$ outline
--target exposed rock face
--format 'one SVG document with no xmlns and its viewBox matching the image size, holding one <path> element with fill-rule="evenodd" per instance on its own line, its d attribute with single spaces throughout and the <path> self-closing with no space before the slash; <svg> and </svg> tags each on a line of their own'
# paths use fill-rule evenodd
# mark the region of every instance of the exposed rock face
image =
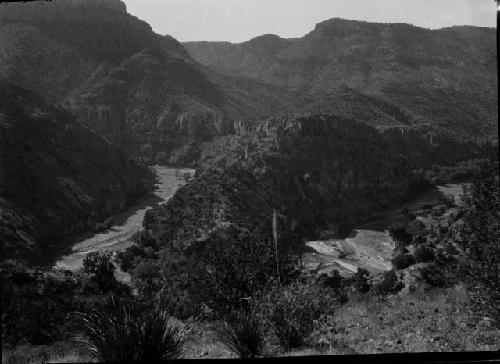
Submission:
<svg viewBox="0 0 500 364">
<path fill-rule="evenodd" d="M 85 231 L 112 214 L 118 212 L 134 199 L 142 195 L 152 187 L 152 174 L 147 167 L 138 166 L 122 151 L 88 129 L 76 123 L 68 113 L 47 104 L 27 90 L 1 83 L 0 88 L 0 190 L 0 240 L 2 244 L 2 258 L 12 257 L 39 263 L 42 257 L 50 257 L 58 249 L 63 249 L 70 241 L 69 237 Z"/>
<path fill-rule="evenodd" d="M 335 95 L 339 87 L 345 86 L 382 99 L 410 112 L 418 125 L 430 124 L 435 131 L 445 131 L 449 134 L 466 139 L 497 139 L 497 126 L 498 112 L 497 105 L 496 32 L 493 28 L 456 27 L 433 30 L 424 29 L 405 24 L 391 24 L 371 23 L 338 19 L 331 19 L 318 24 L 314 30 L 300 39 L 281 39 L 275 36 L 264 36 L 239 44 L 212 42 L 192 42 L 183 44 L 193 57 L 201 63 L 218 71 L 232 75 L 250 77 L 294 91 L 305 92 L 317 98 L 324 98 L 327 104 L 331 94 Z M 332 103 L 339 99 L 334 97 Z"/>
</svg>

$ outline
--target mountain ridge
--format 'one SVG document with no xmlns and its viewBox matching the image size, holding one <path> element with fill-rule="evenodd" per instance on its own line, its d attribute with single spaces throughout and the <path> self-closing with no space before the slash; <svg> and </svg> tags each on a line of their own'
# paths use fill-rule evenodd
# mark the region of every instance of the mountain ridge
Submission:
<svg viewBox="0 0 500 364">
<path fill-rule="evenodd" d="M 490 28 L 458 26 L 432 30 L 405 24 L 391 24 L 354 21 L 337 18 L 318 23 L 313 30 L 301 38 L 286 41 L 288 45 L 266 53 L 267 47 L 258 37 L 240 44 L 200 42 L 183 43 L 192 57 L 206 66 L 226 74 L 252 78 L 290 90 L 299 91 L 317 98 L 324 98 L 342 86 L 347 86 L 369 96 L 376 96 L 405 108 L 418 115 L 422 124 L 431 124 L 436 131 L 444 131 L 457 138 L 478 140 L 495 138 L 498 113 L 496 102 L 497 94 L 497 78 L 494 29 Z"/>
</svg>

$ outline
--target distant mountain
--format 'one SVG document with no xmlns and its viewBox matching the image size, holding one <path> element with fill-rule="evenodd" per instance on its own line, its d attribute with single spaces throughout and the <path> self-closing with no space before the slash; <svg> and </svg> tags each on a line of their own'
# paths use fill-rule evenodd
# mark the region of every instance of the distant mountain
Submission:
<svg viewBox="0 0 500 364">
<path fill-rule="evenodd" d="M 336 18 L 317 24 L 313 31 L 299 39 L 282 39 L 274 35 L 265 35 L 240 44 L 233 44 L 225 42 L 189 42 L 184 44 L 191 56 L 204 65 L 220 72 L 235 76 L 249 77 L 293 91 L 303 92 L 326 103 L 334 103 L 337 99 L 339 88 L 344 86 L 395 105 L 406 112 L 417 125 L 465 139 L 496 139 L 498 130 L 496 33 L 495 29 L 464 26 L 430 30 L 404 24 L 387 24 L 345 20 Z"/>
<path fill-rule="evenodd" d="M 155 34 L 148 24 L 127 13 L 124 3 L 118 0 L 75 0 L 71 1 L 55 0 L 51 2 L 0 5 L 0 77 L 42 95 L 48 100 L 62 104 L 77 115 L 80 121 L 127 150 L 131 155 L 151 163 L 155 162 L 186 165 L 195 161 L 199 153 L 198 144 L 215 136 L 233 132 L 244 124 L 284 111 L 290 111 L 297 107 L 296 98 L 277 88 L 259 82 L 221 75 L 206 69 L 191 58 L 181 44 L 171 37 Z"/>
<path fill-rule="evenodd" d="M 52 106 L 30 92 L 19 87 L 0 82 L 0 178 L 0 248 L 2 259 L 14 258 L 40 264 L 66 248 L 75 234 L 83 233 L 111 215 L 121 210 L 135 199 L 148 191 L 152 186 L 152 174 L 147 167 L 137 165 L 122 151 L 91 131 L 76 123 L 73 117 L 62 109 Z"/>
</svg>

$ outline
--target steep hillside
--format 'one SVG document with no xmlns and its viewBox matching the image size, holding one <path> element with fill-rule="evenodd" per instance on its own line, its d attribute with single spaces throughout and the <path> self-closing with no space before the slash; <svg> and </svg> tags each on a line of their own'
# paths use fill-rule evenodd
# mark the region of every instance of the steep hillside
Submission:
<svg viewBox="0 0 500 364">
<path fill-rule="evenodd" d="M 210 140 L 213 136 L 230 133 L 248 123 L 296 108 L 300 101 L 297 97 L 267 84 L 218 74 L 199 65 L 175 39 L 154 33 L 148 24 L 128 14 L 124 3 L 118 0 L 57 1 L 28 4 L 0 4 L 0 77 L 42 95 L 48 100 L 61 103 L 77 115 L 80 121 L 128 151 L 133 156 L 149 163 L 190 164 L 198 158 L 200 141 Z"/>
<path fill-rule="evenodd" d="M 56 252 L 60 253 L 71 242 L 70 237 L 86 230 L 122 209 L 134 199 L 147 192 L 152 185 L 152 175 L 148 168 L 138 166 L 120 150 L 89 130 L 74 122 L 69 114 L 44 102 L 29 91 L 1 82 L 0 87 L 0 191 L 0 237 L 2 258 L 15 258 L 37 263 L 44 262 Z"/>
<path fill-rule="evenodd" d="M 496 34 L 494 28 L 456 27 L 434 30 L 429 30 L 405 24 L 384 24 L 334 19 L 317 24 L 313 31 L 299 39 L 281 39 L 275 36 L 262 36 L 241 44 L 198 42 L 192 42 L 183 44 L 192 56 L 202 64 L 227 74 L 250 77 L 291 90 L 304 92 L 319 98 L 326 98 L 327 102 L 331 94 L 335 94 L 340 86 L 346 86 L 369 95 L 380 97 L 385 101 L 393 103 L 415 115 L 419 125 L 429 124 L 434 131 L 444 131 L 451 135 L 466 139 L 495 139 L 497 132 L 497 105 Z"/>
<path fill-rule="evenodd" d="M 62 101 L 68 94 L 77 89 L 95 72 L 105 72 L 108 68 L 118 64 L 135 53 L 153 44 L 159 45 L 177 57 L 189 58 L 183 47 L 172 37 L 156 35 L 148 24 L 128 14 L 124 2 L 117 0 L 56 0 L 49 2 L 42 2 L 19 4 L 0 4 L 0 45 L 1 49 L 0 77 L 45 96 L 52 101 Z"/>
<path fill-rule="evenodd" d="M 308 117 L 290 116 L 271 119 L 261 124 L 256 131 L 239 140 L 234 147 L 220 153 L 234 153 L 220 167 L 213 165 L 208 167 L 190 184 L 181 188 L 166 204 L 147 212 L 143 226 L 152 235 L 160 249 L 166 247 L 181 250 L 188 248 L 196 241 L 202 241 L 230 227 L 250 231 L 270 224 L 273 208 L 286 217 L 287 229 L 294 231 L 302 237 L 313 236 L 321 229 L 328 229 L 339 235 L 348 233 L 352 223 L 374 212 L 399 203 L 426 186 L 419 176 L 412 173 L 411 167 L 405 160 L 375 129 L 358 122 L 333 116 L 316 115 Z"/>
<path fill-rule="evenodd" d="M 149 162 L 166 163 L 176 165 L 188 165 L 199 159 L 200 143 L 212 140 L 216 136 L 232 134 L 249 123 L 254 122 L 260 117 L 264 118 L 283 110 L 293 109 L 295 102 L 282 91 L 253 81 L 246 81 L 206 72 L 196 64 L 175 57 L 160 46 L 151 46 L 134 55 L 108 73 L 105 77 L 97 78 L 82 88 L 78 96 L 72 97 L 72 108 L 79 116 L 79 120 L 124 148 L 134 157 Z"/>
<path fill-rule="evenodd" d="M 160 153 L 159 160 L 168 163 L 165 156 L 174 149 L 193 142 L 209 139 L 215 134 L 233 132 L 232 121 L 222 115 L 221 108 L 223 96 L 219 88 L 212 84 L 197 68 L 183 60 L 176 58 L 158 46 L 152 46 L 136 54 L 111 71 L 107 76 L 96 80 L 83 89 L 79 96 L 74 98 L 75 104 L 74 109 L 78 114 L 81 122 L 126 148 L 132 156 L 150 160 L 158 157 L 156 153 Z"/>
</svg>

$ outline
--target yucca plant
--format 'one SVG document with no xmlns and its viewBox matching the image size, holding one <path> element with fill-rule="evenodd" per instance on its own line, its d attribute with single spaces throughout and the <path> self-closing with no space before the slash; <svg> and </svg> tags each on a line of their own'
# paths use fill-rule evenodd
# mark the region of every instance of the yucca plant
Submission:
<svg viewBox="0 0 500 364">
<path fill-rule="evenodd" d="M 179 358 L 182 353 L 184 344 L 190 327 L 184 325 L 176 324 L 169 314 L 168 310 L 158 305 L 154 305 L 152 309 L 147 309 L 131 298 L 119 298 L 111 296 L 111 302 L 100 310 L 95 309 L 88 312 L 78 312 L 75 316 L 77 327 L 80 333 L 75 337 L 76 341 L 88 349 L 98 360 L 106 361 L 133 361 L 164 360 Z"/>
<path fill-rule="evenodd" d="M 266 333 L 269 325 L 266 325 L 261 318 L 253 312 L 246 312 L 240 311 L 221 324 L 214 328 L 217 339 L 225 345 L 230 350 L 236 354 L 241 358 L 253 358 L 262 356 L 265 348 Z"/>
</svg>

